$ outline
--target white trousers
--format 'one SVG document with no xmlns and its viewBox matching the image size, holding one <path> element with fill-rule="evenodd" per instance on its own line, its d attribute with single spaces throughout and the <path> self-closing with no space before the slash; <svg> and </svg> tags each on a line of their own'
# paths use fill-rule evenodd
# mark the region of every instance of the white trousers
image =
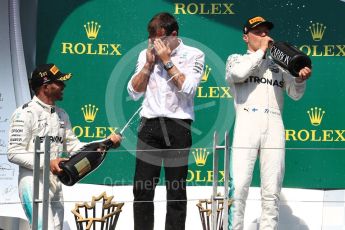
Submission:
<svg viewBox="0 0 345 230">
<path fill-rule="evenodd" d="M 61 183 L 55 184 L 54 191 L 50 186 L 49 193 L 49 198 L 50 200 L 48 210 L 48 230 L 62 230 L 63 226 L 64 211 L 63 202 L 62 188 Z M 24 176 L 19 179 L 19 196 L 25 213 L 31 226 L 32 225 L 33 205 L 33 176 Z M 38 230 L 42 230 L 42 203 L 40 203 L 39 206 L 38 226 Z M 40 180 L 40 189 L 39 198 L 42 199 L 43 195 L 43 187 L 42 180 Z"/>
<path fill-rule="evenodd" d="M 232 159 L 233 186 L 234 188 L 233 195 L 234 203 L 229 222 L 231 223 L 233 230 L 242 230 L 244 226 L 244 217 L 247 195 L 252 179 L 253 170 L 257 158 L 259 157 L 260 161 L 261 192 L 262 206 L 262 211 L 260 221 L 260 230 L 272 230 L 277 229 L 279 212 L 279 200 L 282 183 L 284 175 L 285 159 L 285 134 L 284 127 L 279 110 L 274 110 L 265 108 L 245 107 L 237 110 L 235 127 L 234 132 Z"/>
</svg>

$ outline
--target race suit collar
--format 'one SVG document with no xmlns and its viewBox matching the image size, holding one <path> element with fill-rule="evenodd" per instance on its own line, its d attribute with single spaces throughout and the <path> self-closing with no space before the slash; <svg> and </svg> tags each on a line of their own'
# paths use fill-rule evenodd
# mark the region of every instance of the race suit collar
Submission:
<svg viewBox="0 0 345 230">
<path fill-rule="evenodd" d="M 265 55 L 261 58 L 265 59 L 268 58 L 266 59 L 271 59 L 270 56 L 271 55 L 267 55 L 267 51 L 263 54 Z M 252 54 L 258 52 L 258 50 L 256 51 L 247 50 L 247 54 L 246 52 L 247 55 Z"/>
<path fill-rule="evenodd" d="M 36 96 L 34 96 L 32 100 L 33 101 L 43 109 L 48 112 L 50 113 L 54 113 L 55 111 L 55 106 L 51 105 L 49 105 L 43 102 Z"/>
</svg>

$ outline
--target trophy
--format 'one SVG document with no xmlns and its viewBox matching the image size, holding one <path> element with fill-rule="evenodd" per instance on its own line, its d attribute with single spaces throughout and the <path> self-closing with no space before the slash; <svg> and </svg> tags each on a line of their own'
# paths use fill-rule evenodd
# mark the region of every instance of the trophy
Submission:
<svg viewBox="0 0 345 230">
<path fill-rule="evenodd" d="M 69 160 L 60 162 L 59 166 L 63 171 L 58 177 L 62 183 L 68 186 L 72 186 L 80 180 L 98 167 L 103 161 L 105 157 L 108 150 L 113 146 L 113 142 L 109 139 L 104 139 L 106 140 L 91 142 L 82 147 L 76 154 L 72 156 Z"/>
<path fill-rule="evenodd" d="M 270 47 L 270 52 L 272 59 L 273 57 L 274 62 L 281 66 L 283 68 L 289 71 L 293 76 L 297 77 L 299 76 L 299 72 L 302 68 L 307 67 L 311 68 L 311 61 L 309 57 L 301 51 L 297 49 L 297 48 L 286 42 L 273 42 Z"/>
</svg>

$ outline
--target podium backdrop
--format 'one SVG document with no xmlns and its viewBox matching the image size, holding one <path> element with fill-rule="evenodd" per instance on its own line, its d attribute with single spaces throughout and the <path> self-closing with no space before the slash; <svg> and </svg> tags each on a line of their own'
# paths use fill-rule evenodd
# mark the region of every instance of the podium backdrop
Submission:
<svg viewBox="0 0 345 230">
<path fill-rule="evenodd" d="M 188 179 L 189 185 L 210 185 L 212 181 L 212 148 L 213 132 L 218 131 L 220 141 L 223 141 L 224 132 L 229 130 L 231 139 L 234 120 L 233 98 L 225 81 L 225 61 L 230 54 L 246 52 L 246 46 L 242 39 L 242 25 L 247 18 L 256 15 L 260 15 L 274 22 L 275 26 L 271 35 L 275 40 L 286 41 L 295 45 L 311 57 L 313 65 L 313 77 L 308 81 L 306 93 L 300 101 L 295 102 L 286 97 L 284 113 L 287 146 L 286 157 L 286 174 L 283 187 L 314 188 L 345 188 L 345 158 L 344 149 L 345 133 L 344 85 L 345 28 L 341 20 L 345 9 L 345 2 L 340 0 L 320 1 L 295 0 L 284 2 L 267 0 L 169 1 L 148 0 L 134 1 L 109 0 L 79 1 L 62 0 L 58 1 L 39 1 L 37 22 L 37 63 L 54 62 L 64 71 L 73 72 L 73 78 L 68 82 L 65 90 L 64 99 L 60 104 L 69 113 L 75 133 L 85 142 L 106 137 L 115 129 L 121 129 L 140 106 L 142 101 L 135 102 L 130 99 L 126 90 L 127 84 L 134 70 L 139 52 L 147 46 L 147 22 L 158 12 L 169 12 L 177 18 L 180 26 L 180 36 L 185 44 L 194 46 L 206 53 L 205 72 L 195 98 L 196 119 L 193 125 L 193 149 L 191 149 Z M 134 172 L 136 139 L 136 132 L 139 120 L 137 115 L 134 121 L 124 133 L 124 140 L 120 151 L 110 152 L 102 166 L 82 181 L 86 183 L 103 184 L 131 184 Z M 259 185 L 259 174 L 256 166 L 253 186 Z"/>
</svg>

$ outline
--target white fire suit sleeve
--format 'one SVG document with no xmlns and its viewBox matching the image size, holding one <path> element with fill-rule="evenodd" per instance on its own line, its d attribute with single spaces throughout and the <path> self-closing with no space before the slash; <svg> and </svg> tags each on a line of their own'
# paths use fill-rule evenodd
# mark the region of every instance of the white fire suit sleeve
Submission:
<svg viewBox="0 0 345 230">
<path fill-rule="evenodd" d="M 146 49 L 145 48 L 139 55 L 136 66 L 135 72 L 132 76 L 130 80 L 127 85 L 127 90 L 131 98 L 136 101 L 145 94 L 143 93 L 145 92 L 136 92 L 133 87 L 132 84 L 132 79 L 141 71 L 145 64 L 146 60 Z"/>
<path fill-rule="evenodd" d="M 283 69 L 281 67 L 283 74 L 283 76 L 285 84 L 284 85 L 288 96 L 294 100 L 299 100 L 303 95 L 305 91 L 306 87 L 306 81 L 300 82 L 302 83 L 296 82 L 296 78 L 294 77 L 289 73 Z"/>
<path fill-rule="evenodd" d="M 238 83 L 244 82 L 249 76 L 251 76 L 254 70 L 260 63 L 264 55 L 264 51 L 260 49 L 255 52 L 249 54 L 243 55 L 233 54 L 235 55 L 230 55 L 227 60 L 226 67 L 226 80 L 229 84 Z"/>
<path fill-rule="evenodd" d="M 8 160 L 13 163 L 18 165 L 32 170 L 34 161 L 34 153 L 29 151 L 29 146 L 32 136 L 32 127 L 34 126 L 33 121 L 33 114 L 30 110 L 18 108 L 13 114 L 10 121 L 9 135 L 8 150 L 7 149 L 8 156 Z M 41 167 L 43 167 L 43 163 L 41 160 Z"/>
<path fill-rule="evenodd" d="M 205 55 L 200 51 L 194 55 L 190 61 L 187 67 L 187 71 L 183 73 L 185 77 L 185 79 L 180 90 L 178 92 L 188 98 L 193 98 L 195 94 L 202 77 L 204 67 Z"/>
</svg>

